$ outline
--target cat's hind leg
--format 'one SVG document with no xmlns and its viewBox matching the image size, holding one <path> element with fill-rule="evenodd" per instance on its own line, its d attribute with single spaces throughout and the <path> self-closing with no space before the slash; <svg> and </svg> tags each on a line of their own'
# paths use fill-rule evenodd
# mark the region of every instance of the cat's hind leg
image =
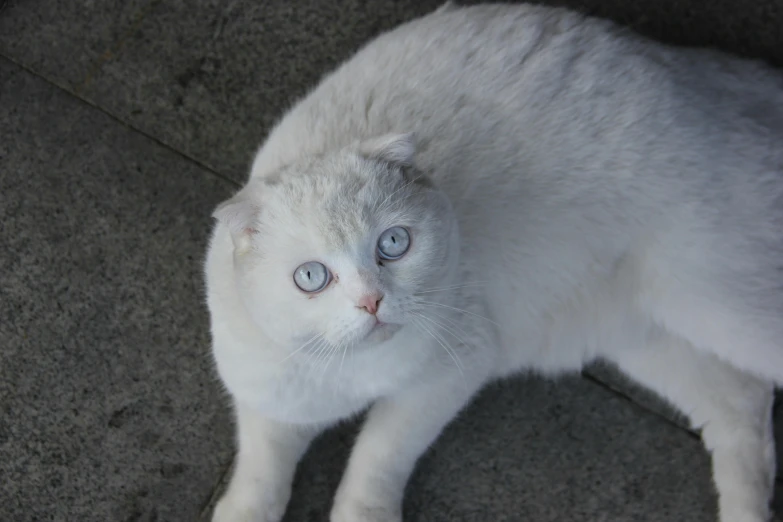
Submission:
<svg viewBox="0 0 783 522">
<path fill-rule="evenodd" d="M 775 388 L 770 384 L 734 368 L 713 355 L 696 349 L 689 343 L 661 330 L 653 330 L 645 346 L 627 348 L 605 356 L 627 375 L 664 398 L 688 416 L 693 427 L 700 430 L 703 442 L 711 454 L 721 522 L 767 522 L 769 518 L 769 502 L 771 498 L 776 470 L 774 441 L 771 416 Z"/>
<path fill-rule="evenodd" d="M 728 292 L 713 293 L 696 289 L 680 289 L 660 296 L 653 308 L 653 318 L 672 332 L 690 341 L 695 349 L 716 355 L 733 366 L 779 386 L 783 386 L 783 344 L 779 343 L 783 335 L 783 316 L 771 312 L 775 307 L 765 308 L 759 304 L 752 304 L 750 296 L 742 296 L 738 290 L 733 298 L 727 297 Z"/>
<path fill-rule="evenodd" d="M 783 387 L 783 267 L 772 240 L 760 245 L 760 240 L 738 235 L 727 228 L 717 237 L 707 233 L 710 227 L 698 223 L 690 227 L 683 225 L 633 250 L 622 265 L 620 282 L 634 289 L 633 303 L 636 307 L 675 335 L 687 340 L 697 349 L 715 355 L 737 368 Z"/>
</svg>

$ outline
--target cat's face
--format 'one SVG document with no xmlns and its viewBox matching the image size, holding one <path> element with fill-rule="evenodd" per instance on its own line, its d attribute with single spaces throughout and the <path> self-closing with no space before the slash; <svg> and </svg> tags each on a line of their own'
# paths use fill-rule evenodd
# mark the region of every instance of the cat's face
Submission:
<svg viewBox="0 0 783 522">
<path fill-rule="evenodd" d="M 234 264 L 240 295 L 252 319 L 276 342 L 296 347 L 310 341 L 310 346 L 344 347 L 379 344 L 417 321 L 417 300 L 428 297 L 427 291 L 447 285 L 457 263 L 458 247 L 456 222 L 446 196 L 405 166 L 412 151 L 408 136 L 385 137 L 364 147 L 361 153 L 345 152 L 332 156 L 307 160 L 291 166 L 264 181 L 252 181 L 250 185 L 216 212 L 216 217 L 232 227 L 235 246 Z"/>
</svg>

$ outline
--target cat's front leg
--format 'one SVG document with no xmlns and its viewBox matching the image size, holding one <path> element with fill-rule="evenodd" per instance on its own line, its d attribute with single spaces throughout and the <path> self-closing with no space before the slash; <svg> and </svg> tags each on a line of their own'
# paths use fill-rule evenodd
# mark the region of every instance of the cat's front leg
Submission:
<svg viewBox="0 0 783 522">
<path fill-rule="evenodd" d="M 396 396 L 379 400 L 371 409 L 353 450 L 347 468 L 337 492 L 331 515 L 331 522 L 398 522 L 402 520 L 401 510 L 403 493 L 408 479 L 421 455 L 439 435 L 443 429 L 471 399 L 484 383 L 483 375 L 460 375 L 456 370 L 453 374 L 407 390 Z"/>
<path fill-rule="evenodd" d="M 309 444 L 318 432 L 316 428 L 281 423 L 265 418 L 248 406 L 236 403 L 238 448 L 233 475 L 226 492 L 217 505 L 213 514 L 212 522 L 279 522 L 283 516 L 290 497 L 291 485 L 297 464 Z"/>
</svg>

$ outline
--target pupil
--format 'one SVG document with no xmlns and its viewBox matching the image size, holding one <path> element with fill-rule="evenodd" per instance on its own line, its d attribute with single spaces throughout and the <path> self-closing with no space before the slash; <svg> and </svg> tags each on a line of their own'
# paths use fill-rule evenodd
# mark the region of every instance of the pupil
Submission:
<svg viewBox="0 0 783 522">
<path fill-rule="evenodd" d="M 309 271 L 307 271 L 307 275 L 308 279 L 311 279 L 311 272 Z"/>
<path fill-rule="evenodd" d="M 396 244 L 396 239 L 393 235 L 391 238 L 392 242 Z"/>
</svg>

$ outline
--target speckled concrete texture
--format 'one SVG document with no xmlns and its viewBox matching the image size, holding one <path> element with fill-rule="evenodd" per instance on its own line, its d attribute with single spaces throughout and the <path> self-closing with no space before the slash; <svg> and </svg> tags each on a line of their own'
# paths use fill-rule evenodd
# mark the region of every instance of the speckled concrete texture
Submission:
<svg viewBox="0 0 783 522">
<path fill-rule="evenodd" d="M 329 70 L 379 32 L 434 9 L 443 0 L 268 0 L 5 0 L 0 0 L 0 287 L 0 521 L 205 522 L 227 476 L 232 457 L 232 428 L 228 409 L 208 356 L 208 323 L 202 295 L 201 265 L 213 207 L 241 183 L 254 151 L 283 110 Z M 491 387 L 453 424 L 420 463 L 406 496 L 406 522 L 565 521 L 715 521 L 708 456 L 680 414 L 606 367 L 596 365 L 580 376 L 558 382 L 519 379 Z M 783 0 L 635 0 L 546 0 L 617 21 L 647 35 L 670 43 L 712 46 L 783 66 Z M 358 424 L 352 422 L 322 436 L 307 455 L 299 471 L 286 522 L 324 522 Z M 783 414 L 778 414 L 778 439 L 783 442 Z"/>
<path fill-rule="evenodd" d="M 86 1 L 74 2 L 66 0 L 44 1 L 0 0 L 0 53 L 7 57 L 15 59 L 62 86 L 78 91 L 94 74 L 98 74 L 103 63 L 114 58 L 122 46 L 121 42 L 135 31 L 137 25 L 148 13 L 155 1 L 141 0 Z"/>
<path fill-rule="evenodd" d="M 0 259 L 0 476 L 0 521 L 143 521 L 194 520 L 205 503 L 231 453 L 231 425 L 208 358 L 208 328 L 201 298 L 200 269 L 211 207 L 230 192 L 232 186 L 76 99 L 0 58 L 0 219 L 3 250 Z"/>
<path fill-rule="evenodd" d="M 22 3 L 9 8 L 0 22 L 0 52 L 32 67 L 45 76 L 59 82 L 123 120 L 234 179 L 243 180 L 254 150 L 284 108 L 314 85 L 323 74 L 375 34 L 437 7 L 443 0 L 358 0 L 294 2 L 288 0 L 254 1 L 138 0 L 133 8 L 118 0 L 103 3 L 117 6 L 117 13 L 110 17 L 105 6 L 84 11 L 68 0 L 47 0 L 57 15 L 43 16 L 41 6 Z M 62 71 L 62 63 L 82 47 L 86 56 L 96 56 L 77 78 L 73 70 Z M 115 38 L 100 38 L 104 31 L 84 31 L 86 17 L 94 15 L 99 25 L 108 25 Z M 51 45 L 40 45 L 38 37 L 52 34 Z M 126 31 L 117 31 L 118 19 L 125 20 Z M 65 20 L 72 20 L 77 31 L 69 31 Z"/>
<path fill-rule="evenodd" d="M 436 8 L 444 0 L 342 0 L 338 1 L 240 0 L 113 0 L 74 2 L 67 0 L 40 0 L 36 2 L 11 1 L 0 18 L 0 52 L 84 97 L 132 125 L 234 179 L 243 181 L 253 151 L 283 109 L 313 85 L 322 75 L 377 33 Z M 543 3 L 562 5 L 615 20 L 645 34 L 671 43 L 714 46 L 783 65 L 783 0 L 714 0 L 706 3 L 700 0 L 549 0 Z M 481 3 L 475 0 L 457 3 Z"/>
</svg>

